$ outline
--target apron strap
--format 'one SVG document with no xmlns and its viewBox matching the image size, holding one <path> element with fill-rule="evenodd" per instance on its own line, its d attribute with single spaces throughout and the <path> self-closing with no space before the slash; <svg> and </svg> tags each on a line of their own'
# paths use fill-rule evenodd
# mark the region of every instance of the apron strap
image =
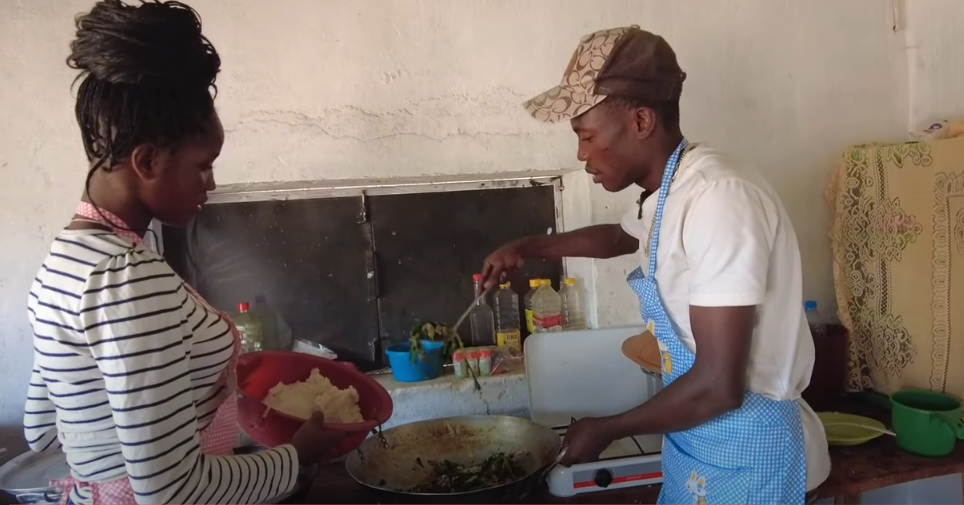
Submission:
<svg viewBox="0 0 964 505">
<path fill-rule="evenodd" d="M 681 157 L 689 142 L 684 138 L 667 161 L 661 183 L 655 213 L 652 236 L 652 242 L 650 246 L 650 262 L 648 276 L 650 278 L 654 278 L 657 264 L 657 254 L 662 216 L 666 198 L 673 180 L 678 169 Z"/>
</svg>

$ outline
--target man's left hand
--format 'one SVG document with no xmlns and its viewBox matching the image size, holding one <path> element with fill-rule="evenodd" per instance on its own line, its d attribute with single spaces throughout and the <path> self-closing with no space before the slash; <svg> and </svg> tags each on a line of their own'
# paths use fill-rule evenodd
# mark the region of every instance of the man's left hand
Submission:
<svg viewBox="0 0 964 505">
<path fill-rule="evenodd" d="M 596 461 L 604 450 L 611 444 L 613 440 L 606 434 L 600 418 L 582 418 L 569 426 L 563 444 L 566 452 L 559 464 L 568 467 L 574 464 Z"/>
</svg>

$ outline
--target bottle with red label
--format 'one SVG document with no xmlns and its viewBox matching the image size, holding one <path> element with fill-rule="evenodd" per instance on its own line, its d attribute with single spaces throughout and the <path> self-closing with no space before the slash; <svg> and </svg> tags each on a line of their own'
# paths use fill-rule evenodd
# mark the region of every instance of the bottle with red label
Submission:
<svg viewBox="0 0 964 505">
<path fill-rule="evenodd" d="M 532 297 L 533 317 L 533 328 L 535 333 L 559 332 L 563 330 L 562 317 L 562 300 L 559 294 L 553 289 L 549 280 L 543 280 L 541 286 Z"/>
</svg>

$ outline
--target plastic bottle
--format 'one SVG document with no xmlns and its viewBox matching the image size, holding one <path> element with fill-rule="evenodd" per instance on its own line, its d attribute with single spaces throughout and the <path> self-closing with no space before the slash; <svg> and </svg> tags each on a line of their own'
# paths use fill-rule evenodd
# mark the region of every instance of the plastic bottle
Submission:
<svg viewBox="0 0 964 505">
<path fill-rule="evenodd" d="M 256 296 L 254 306 L 250 308 L 250 313 L 262 323 L 262 346 L 263 350 L 272 350 L 289 351 L 293 349 L 294 341 L 292 333 L 290 328 L 281 316 L 280 312 L 268 303 L 263 295 Z"/>
<path fill-rule="evenodd" d="M 469 315 L 469 319 L 472 337 L 472 346 L 489 346 L 496 345 L 496 341 L 494 317 L 494 313 L 492 309 L 488 304 L 485 297 L 481 297 L 476 303 Z M 483 289 L 481 282 L 482 277 L 480 273 L 473 276 L 475 297 L 478 298 Z"/>
<path fill-rule="evenodd" d="M 560 296 L 552 287 L 550 281 L 543 279 L 539 290 L 534 294 L 532 300 L 534 329 L 535 333 L 557 332 L 562 331 L 562 301 Z"/>
<path fill-rule="evenodd" d="M 809 300 L 804 303 L 805 313 L 811 333 L 814 338 L 827 337 L 827 329 L 826 324 L 818 310 L 816 301 Z"/>
<path fill-rule="evenodd" d="M 566 278 L 563 283 L 563 287 L 560 291 L 560 295 L 562 303 L 562 309 L 563 327 L 565 331 L 574 330 L 582 330 L 587 328 L 585 312 L 584 298 L 581 287 L 577 283 L 576 279 L 570 278 Z"/>
<path fill-rule="evenodd" d="M 532 305 L 532 299 L 534 295 L 538 290 L 541 285 L 542 279 L 530 279 L 529 283 L 530 289 L 523 297 L 523 304 L 525 312 L 526 326 L 527 332 L 530 334 L 534 333 L 534 329 Z"/>
<path fill-rule="evenodd" d="M 263 350 L 263 327 L 261 321 L 250 312 L 250 304 L 246 302 L 239 303 L 238 314 L 232 319 L 240 334 L 241 342 L 242 352 L 257 352 Z"/>
<path fill-rule="evenodd" d="M 507 282 L 500 285 L 500 289 L 496 293 L 494 298 L 496 321 L 496 329 L 497 345 L 511 347 L 521 350 L 521 334 L 518 299 L 518 295 L 511 288 L 511 283 Z"/>
</svg>

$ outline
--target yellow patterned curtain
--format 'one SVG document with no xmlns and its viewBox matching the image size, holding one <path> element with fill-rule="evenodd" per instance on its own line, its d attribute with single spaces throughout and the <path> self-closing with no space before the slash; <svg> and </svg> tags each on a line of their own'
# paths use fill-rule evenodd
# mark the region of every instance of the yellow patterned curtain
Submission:
<svg viewBox="0 0 964 505">
<path fill-rule="evenodd" d="M 964 137 L 933 142 L 853 147 L 844 153 L 827 187 L 827 197 L 832 208 L 831 231 L 835 288 L 841 322 L 850 332 L 848 363 L 848 390 L 872 388 L 888 394 L 900 389 L 927 389 L 964 397 Z"/>
</svg>

